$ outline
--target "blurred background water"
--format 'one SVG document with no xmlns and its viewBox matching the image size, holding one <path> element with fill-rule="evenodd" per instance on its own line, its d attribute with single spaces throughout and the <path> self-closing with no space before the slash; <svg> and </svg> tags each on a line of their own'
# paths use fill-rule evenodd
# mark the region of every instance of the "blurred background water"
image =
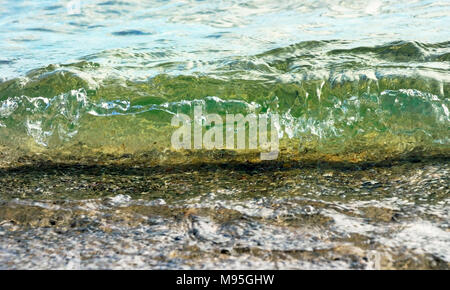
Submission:
<svg viewBox="0 0 450 290">
<path fill-rule="evenodd" d="M 201 64 L 233 56 L 249 56 L 300 42 L 312 40 L 347 40 L 349 47 L 379 45 L 395 41 L 415 41 L 429 43 L 449 41 L 450 32 L 448 26 L 450 16 L 450 3 L 446 1 L 398 1 L 368 0 L 346 1 L 283 1 L 263 0 L 243 1 L 231 0 L 209 1 L 108 1 L 86 0 L 70 1 L 60 0 L 24 1 L 2 0 L 0 6 L 0 77 L 10 78 L 22 75 L 30 70 L 50 64 L 70 63 L 85 58 L 126 71 L 129 77 L 147 77 L 160 72 L 151 68 L 152 64 L 169 60 L 186 64 L 185 66 L 168 70 L 173 73 L 208 72 Z M 117 51 L 123 55 L 118 59 L 113 57 Z"/>
</svg>

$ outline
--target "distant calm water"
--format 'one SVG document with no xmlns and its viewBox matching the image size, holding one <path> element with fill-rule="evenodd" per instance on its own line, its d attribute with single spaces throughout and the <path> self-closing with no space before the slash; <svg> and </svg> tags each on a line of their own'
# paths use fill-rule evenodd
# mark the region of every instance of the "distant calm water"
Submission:
<svg viewBox="0 0 450 290">
<path fill-rule="evenodd" d="M 150 77 L 162 72 L 176 74 L 208 73 L 217 67 L 209 62 L 220 62 L 238 57 L 249 56 L 296 43 L 314 40 L 346 40 L 345 47 L 374 46 L 396 41 L 415 41 L 429 44 L 449 41 L 450 33 L 448 28 L 450 9 L 449 1 L 387 1 L 377 0 L 345 1 L 237 1 L 233 0 L 207 1 L 93 1 L 89 0 L 71 1 L 23 1 L 1 1 L 0 22 L 1 77 L 10 78 L 22 75 L 30 70 L 53 64 L 70 63 L 85 59 L 105 65 L 110 73 L 124 75 L 130 78 L 139 77 Z M 170 62 L 178 64 L 160 69 L 154 65 Z M 449 69 L 444 65 L 441 69 Z M 336 48 L 343 47 L 336 44 Z"/>
</svg>

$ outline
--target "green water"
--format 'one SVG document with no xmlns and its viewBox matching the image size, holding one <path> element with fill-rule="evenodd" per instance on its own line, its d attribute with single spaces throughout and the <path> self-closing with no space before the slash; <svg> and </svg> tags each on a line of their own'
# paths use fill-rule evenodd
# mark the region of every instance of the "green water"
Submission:
<svg viewBox="0 0 450 290">
<path fill-rule="evenodd" d="M 416 42 L 399 42 L 370 47 L 342 48 L 349 44 L 341 41 L 305 42 L 247 57 L 234 57 L 225 64 L 216 62 L 214 70 L 202 74 L 171 76 L 163 73 L 142 81 L 102 76 L 103 65 L 85 61 L 64 65 L 53 65 L 29 72 L 25 77 L 11 79 L 0 84 L 3 99 L 1 108 L 2 144 L 12 157 L 37 153 L 53 158 L 57 155 L 61 158 L 81 159 L 98 154 L 118 156 L 149 153 L 151 161 L 165 157 L 164 162 L 172 162 L 170 137 L 176 128 L 169 123 L 176 113 L 193 114 L 194 105 L 202 106 L 204 114 L 219 113 L 222 117 L 226 114 L 275 113 L 280 116 L 279 132 L 282 154 L 279 158 L 308 158 L 365 161 L 378 161 L 388 158 L 401 158 L 410 154 L 427 156 L 442 155 L 447 156 L 449 147 L 449 90 L 447 62 L 450 43 L 427 44 Z"/>
<path fill-rule="evenodd" d="M 182 155 L 193 154 L 203 158 L 202 149 L 191 152 L 174 152 L 170 137 L 175 129 L 169 122 L 175 113 L 191 114 L 195 105 L 203 106 L 203 113 L 234 114 L 266 113 L 279 115 L 280 158 L 288 160 L 319 159 L 357 162 L 404 158 L 411 156 L 447 156 L 449 147 L 449 72 L 450 34 L 447 28 L 449 8 L 447 3 L 423 1 L 401 4 L 389 1 L 345 1 L 339 4 L 329 1 L 288 2 L 227 0 L 216 3 L 157 1 L 75 1 L 68 7 L 65 1 L 48 1 L 26 3 L 7 0 L 1 13 L 0 100 L 0 145 L 5 156 L 2 163 L 7 167 L 21 158 L 84 162 L 95 157 L 106 161 L 132 155 L 141 160 L 147 158 L 149 163 L 175 163 Z M 247 151 L 226 150 L 228 155 L 246 155 Z"/>
</svg>

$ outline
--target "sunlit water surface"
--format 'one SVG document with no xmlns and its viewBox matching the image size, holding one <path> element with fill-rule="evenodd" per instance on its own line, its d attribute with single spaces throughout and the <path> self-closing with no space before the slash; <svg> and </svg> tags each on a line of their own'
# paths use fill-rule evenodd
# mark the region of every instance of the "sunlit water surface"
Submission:
<svg viewBox="0 0 450 290">
<path fill-rule="evenodd" d="M 450 264 L 449 165 L 450 17 L 449 1 L 96 1 L 0 1 L 0 268 L 279 268 L 448 269 Z M 178 151 L 171 149 L 171 118 L 178 113 L 192 114 L 194 105 L 199 105 L 206 113 L 235 114 L 263 113 L 280 115 L 280 156 L 275 162 L 259 162 L 257 153 L 244 150 L 196 150 Z"/>
</svg>

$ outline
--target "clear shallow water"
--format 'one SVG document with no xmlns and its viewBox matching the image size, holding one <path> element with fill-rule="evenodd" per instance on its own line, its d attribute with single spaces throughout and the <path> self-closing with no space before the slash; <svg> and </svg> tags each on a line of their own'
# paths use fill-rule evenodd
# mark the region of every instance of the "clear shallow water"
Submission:
<svg viewBox="0 0 450 290">
<path fill-rule="evenodd" d="M 109 1 L 80 1 L 80 11 L 67 11 L 67 1 L 2 1 L 0 7 L 0 263 L 2 268 L 310 268 L 449 268 L 448 196 L 450 52 L 449 1 L 282 1 Z M 279 113 L 280 156 L 276 162 L 260 163 L 258 151 L 214 150 L 175 151 L 170 148 L 171 118 L 176 113 L 192 114 L 194 105 L 201 105 L 205 113 Z"/>
</svg>

